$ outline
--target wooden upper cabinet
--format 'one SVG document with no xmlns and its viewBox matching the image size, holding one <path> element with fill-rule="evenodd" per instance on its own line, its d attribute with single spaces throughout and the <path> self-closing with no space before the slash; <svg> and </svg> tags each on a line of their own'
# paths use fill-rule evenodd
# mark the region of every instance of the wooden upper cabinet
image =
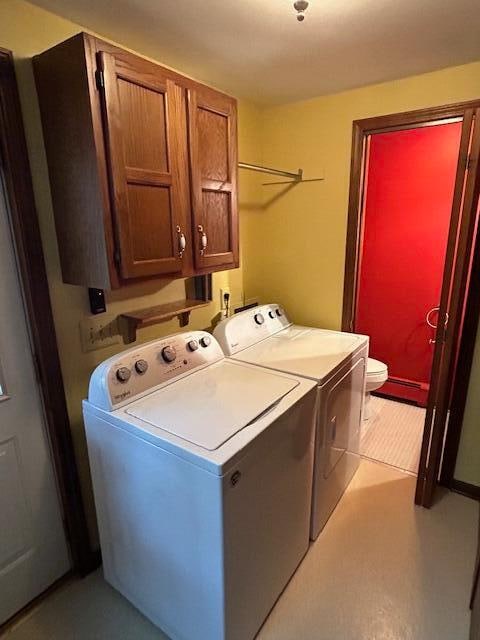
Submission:
<svg viewBox="0 0 480 640">
<path fill-rule="evenodd" d="M 193 218 L 194 260 L 195 266 L 200 269 L 238 266 L 237 156 L 237 130 L 236 105 L 235 100 L 204 87 L 188 90 L 189 146 Z"/>
<path fill-rule="evenodd" d="M 112 196 L 112 204 L 119 255 L 117 259 L 122 278 L 129 278 L 181 272 L 184 252 L 185 232 L 189 184 L 184 159 L 185 154 L 183 130 L 185 126 L 181 111 L 183 90 L 171 80 L 162 77 L 161 73 L 147 74 L 133 64 L 117 59 L 114 55 L 102 52 L 98 58 L 102 75 L 101 92 L 105 123 L 109 174 Z"/>
<path fill-rule="evenodd" d="M 40 105 L 63 278 L 68 283 L 108 289 L 155 277 L 185 277 L 238 266 L 238 228 L 236 183 L 237 155 L 235 100 L 169 70 L 82 32 L 34 58 L 35 76 Z"/>
</svg>

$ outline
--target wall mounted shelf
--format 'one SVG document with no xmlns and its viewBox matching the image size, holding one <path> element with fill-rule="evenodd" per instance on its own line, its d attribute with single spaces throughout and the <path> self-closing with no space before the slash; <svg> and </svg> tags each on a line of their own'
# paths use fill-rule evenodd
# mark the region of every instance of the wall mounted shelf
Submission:
<svg viewBox="0 0 480 640">
<path fill-rule="evenodd" d="M 167 321 L 177 316 L 181 327 L 188 326 L 190 314 L 192 310 L 207 306 L 209 302 L 204 300 L 188 299 L 183 300 L 164 304 L 122 314 L 119 317 L 119 328 L 124 338 L 126 344 L 134 342 L 137 336 L 137 330 L 143 328 Z"/>
</svg>

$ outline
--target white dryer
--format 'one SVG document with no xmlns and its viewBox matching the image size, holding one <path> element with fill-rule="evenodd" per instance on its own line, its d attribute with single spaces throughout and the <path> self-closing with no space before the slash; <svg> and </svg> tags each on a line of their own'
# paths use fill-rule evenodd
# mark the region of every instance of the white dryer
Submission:
<svg viewBox="0 0 480 640">
<path fill-rule="evenodd" d="M 315 381 L 318 389 L 317 420 L 311 526 L 311 539 L 316 539 L 358 468 L 360 432 L 365 393 L 366 368 L 368 353 L 368 336 L 312 328 L 292 324 L 281 307 L 276 304 L 268 304 L 240 313 L 220 322 L 213 332 L 226 354 L 242 362 L 304 377 Z"/>
<path fill-rule="evenodd" d="M 226 358 L 216 340 L 207 332 L 193 331 L 137 346 L 103 362 L 91 376 L 88 399 L 83 406 L 105 576 L 110 583 L 174 640 L 247 640 L 253 638 L 307 550 L 309 541 L 316 391 L 313 381 L 264 369 Z"/>
</svg>

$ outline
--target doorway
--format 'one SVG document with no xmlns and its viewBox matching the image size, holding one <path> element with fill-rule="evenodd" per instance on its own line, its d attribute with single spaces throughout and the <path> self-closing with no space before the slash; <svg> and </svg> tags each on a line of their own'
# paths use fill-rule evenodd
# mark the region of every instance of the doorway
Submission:
<svg viewBox="0 0 480 640">
<path fill-rule="evenodd" d="M 0 494 L 2 521 L 8 521 L 9 527 L 0 527 L 0 634 L 20 609 L 30 604 L 69 570 L 84 574 L 98 565 L 98 556 L 91 551 L 73 450 L 38 222 L 36 212 L 12 54 L 0 47 L 0 309 L 1 321 L 0 344 Z"/>
<path fill-rule="evenodd" d="M 439 470 L 451 399 L 456 380 L 456 365 L 463 325 L 478 218 L 477 208 L 479 187 L 478 156 L 480 149 L 480 102 L 471 102 L 356 121 L 353 126 L 352 162 L 342 330 L 364 333 L 371 337 L 370 355 L 388 367 L 388 379 L 385 366 L 384 384 L 371 399 L 371 418 L 363 424 L 368 456 L 418 474 L 416 502 L 428 507 L 432 503 Z"/>
<path fill-rule="evenodd" d="M 354 332 L 370 336 L 370 356 L 388 366 L 388 379 L 369 400 L 369 419 L 364 421 L 361 445 L 362 453 L 365 457 L 385 463 L 411 473 L 416 473 L 419 463 L 423 426 L 430 382 L 443 272 L 453 198 L 462 126 L 461 119 L 450 122 L 442 122 L 371 134 L 367 140 L 363 217 L 363 240 L 360 258 Z M 398 401 L 411 403 L 417 406 L 406 406 Z"/>
<path fill-rule="evenodd" d="M 2 370 L 0 388 L 0 505 L 3 522 L 9 524 L 0 528 L 0 623 L 4 622 L 70 570 L 70 561 L 44 421 L 42 406 L 31 353 L 28 333 L 10 228 L 4 191 L 0 183 L 0 358 Z"/>
<path fill-rule="evenodd" d="M 354 331 L 370 336 L 370 356 L 388 365 L 388 381 L 377 390 L 379 395 L 412 402 L 422 407 L 426 406 L 432 367 L 434 343 L 454 189 L 462 125 L 461 120 L 370 135 L 367 142 L 363 232 Z"/>
</svg>

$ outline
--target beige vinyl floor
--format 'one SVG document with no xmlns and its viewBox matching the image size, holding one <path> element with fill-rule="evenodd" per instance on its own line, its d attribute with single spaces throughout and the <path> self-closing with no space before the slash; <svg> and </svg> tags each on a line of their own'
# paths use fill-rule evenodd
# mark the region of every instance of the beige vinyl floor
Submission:
<svg viewBox="0 0 480 640">
<path fill-rule="evenodd" d="M 362 456 L 387 464 L 417 475 L 425 419 L 426 409 L 420 407 L 375 396 L 371 396 L 370 400 L 372 411 L 371 418 L 362 422 L 362 428 L 360 450 Z"/>
<path fill-rule="evenodd" d="M 479 504 L 457 494 L 443 493 L 432 510 L 425 510 L 413 506 L 415 477 L 363 459 L 359 470 L 320 536 L 312 546 L 257 636 L 257 640 L 467 640 L 469 625 L 468 601 L 474 563 Z M 164 640 L 166 636 L 152 625 L 125 600 L 105 583 L 99 570 L 85 579 L 73 582 L 52 595 L 7 634 L 7 640 Z M 193 640 L 216 640 L 200 638 Z"/>
</svg>

